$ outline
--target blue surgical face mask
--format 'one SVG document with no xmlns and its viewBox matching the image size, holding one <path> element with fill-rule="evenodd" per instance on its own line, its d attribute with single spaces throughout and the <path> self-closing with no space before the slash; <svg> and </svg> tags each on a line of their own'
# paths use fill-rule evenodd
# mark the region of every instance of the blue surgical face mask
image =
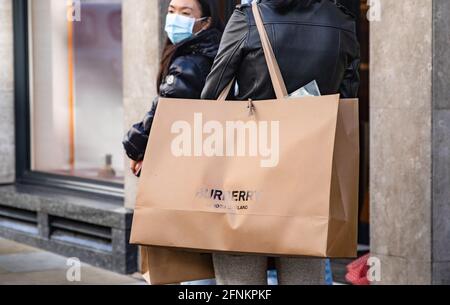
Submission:
<svg viewBox="0 0 450 305">
<path fill-rule="evenodd" d="M 181 15 L 177 14 L 169 13 L 166 18 L 166 23 L 165 30 L 170 40 L 174 45 L 186 39 L 190 38 L 193 34 L 193 29 L 196 22 L 206 18 L 202 18 L 198 20 L 194 18 Z"/>
</svg>

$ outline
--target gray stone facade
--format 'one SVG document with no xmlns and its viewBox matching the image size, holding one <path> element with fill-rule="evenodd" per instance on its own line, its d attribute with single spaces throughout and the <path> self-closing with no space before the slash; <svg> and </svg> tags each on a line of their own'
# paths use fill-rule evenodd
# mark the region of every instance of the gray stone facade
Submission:
<svg viewBox="0 0 450 305">
<path fill-rule="evenodd" d="M 14 130 L 14 90 L 13 57 L 13 27 L 12 4 L 12 0 L 0 0 L 0 184 L 4 184 L 13 183 L 15 179 L 15 163 Z"/>
<path fill-rule="evenodd" d="M 163 33 L 161 30 L 163 22 L 161 11 L 165 12 L 167 9 L 167 1 L 124 0 L 123 5 L 123 17 L 124 91 L 124 107 L 125 111 L 124 124 L 126 131 L 134 123 L 140 121 L 146 112 L 150 110 L 153 100 L 157 94 L 156 87 Z M 125 182 L 125 205 L 130 208 L 133 208 L 136 194 L 137 178 L 129 171 L 127 171 Z M 125 168 L 129 168 L 128 159 L 126 159 Z"/>
<path fill-rule="evenodd" d="M 128 244 L 132 217 L 131 211 L 123 207 L 123 200 L 112 199 L 85 195 L 75 192 L 62 191 L 40 187 L 30 186 L 12 186 L 0 186 L 0 236 L 70 257 L 75 257 L 86 263 L 125 274 L 132 273 L 137 270 L 137 247 Z"/>
<path fill-rule="evenodd" d="M 450 16 L 450 1 L 444 0 L 434 0 L 433 5 L 433 25 L 434 29 L 433 44 L 433 84 L 432 89 L 433 95 L 432 114 L 433 118 L 432 163 L 432 199 L 433 203 L 432 210 L 432 283 L 450 285 L 450 171 Z"/>
<path fill-rule="evenodd" d="M 450 125 L 449 107 L 450 71 L 449 41 L 450 3 L 444 0 L 385 0 L 381 2 L 382 14 L 380 21 L 371 23 L 371 244 L 372 254 L 381 259 L 382 284 L 411 284 L 450 283 L 449 253 L 450 219 L 449 183 L 450 171 L 449 137 Z"/>
</svg>

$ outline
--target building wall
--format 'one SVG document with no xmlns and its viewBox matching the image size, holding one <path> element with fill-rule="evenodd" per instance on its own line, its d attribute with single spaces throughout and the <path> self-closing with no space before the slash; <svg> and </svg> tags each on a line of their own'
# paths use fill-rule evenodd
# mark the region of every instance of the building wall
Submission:
<svg viewBox="0 0 450 305">
<path fill-rule="evenodd" d="M 432 219 L 432 244 L 432 282 L 435 284 L 450 284 L 450 172 L 450 15 L 450 1 L 446 0 L 434 0 L 433 12 L 433 53 L 433 103 L 432 108 L 433 114 L 433 141 L 432 145 L 433 155 L 432 200 L 433 198 Z"/>
<path fill-rule="evenodd" d="M 165 38 L 163 28 L 169 0 L 150 1 L 144 0 L 124 0 L 123 5 L 123 36 L 124 90 L 125 132 L 129 129 L 132 124 L 142 120 L 146 112 L 150 110 L 153 99 L 157 96 L 156 84 L 161 52 L 164 38 Z M 126 172 L 125 183 L 125 206 L 128 208 L 134 208 L 136 193 L 138 179 L 131 174 L 129 167 L 129 159 L 125 158 L 125 168 Z"/>
<path fill-rule="evenodd" d="M 156 77 L 159 65 L 160 51 L 160 24 L 159 1 L 135 0 L 124 0 L 123 5 L 123 49 L 124 81 L 124 121 L 125 131 L 129 129 L 132 124 L 142 120 L 146 112 L 150 110 L 153 99 L 157 95 L 156 86 Z M 125 182 L 125 203 L 126 207 L 133 208 L 136 194 L 137 182 L 137 178 L 133 176 L 129 169 L 129 160 L 125 158 L 125 167 L 126 171 Z"/>
<path fill-rule="evenodd" d="M 450 141 L 448 135 L 450 130 L 449 75 L 450 56 L 448 51 L 450 22 L 450 3 L 446 0 L 382 0 L 381 5 L 381 19 L 371 23 L 371 167 L 371 254 L 381 259 L 382 284 L 413 284 L 450 283 L 450 245 L 448 241 L 450 234 L 450 187 Z"/>
<path fill-rule="evenodd" d="M 15 178 L 15 163 L 14 130 L 14 85 L 13 62 L 13 32 L 12 9 L 12 0 L 0 0 L 0 184 L 6 184 L 14 182 Z"/>
<path fill-rule="evenodd" d="M 432 0 L 383 0 L 381 21 L 371 23 L 371 207 L 371 227 L 372 231 L 371 242 L 372 254 L 382 259 L 382 283 L 429 283 L 431 278 L 431 135 L 432 35 Z"/>
</svg>

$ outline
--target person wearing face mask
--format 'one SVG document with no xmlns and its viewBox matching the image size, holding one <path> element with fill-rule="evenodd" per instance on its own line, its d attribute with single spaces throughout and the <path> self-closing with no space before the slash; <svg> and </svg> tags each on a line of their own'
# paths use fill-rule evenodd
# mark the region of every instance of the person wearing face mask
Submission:
<svg viewBox="0 0 450 305">
<path fill-rule="evenodd" d="M 359 67 L 360 61 L 359 44 L 356 36 L 355 21 L 348 10 L 333 0 L 258 0 L 258 6 L 289 94 L 315 80 L 322 94 L 340 94 L 342 98 L 353 98 L 357 96 L 359 84 Z M 276 98 L 250 3 L 237 7 L 224 32 L 219 51 L 202 93 L 202 99 L 216 100 L 225 87 L 235 78 L 238 90 L 232 90 L 227 100 L 267 100 Z M 238 255 L 214 254 L 213 258 L 217 284 L 252 285 L 267 285 L 267 273 L 268 257 Z M 276 258 L 279 284 L 297 285 L 314 284 L 324 284 L 325 268 L 325 260 L 309 258 Z M 289 232 L 294 235 L 302 232 Z"/>
<path fill-rule="evenodd" d="M 157 81 L 158 95 L 154 100 L 151 108 L 142 121 L 133 125 L 126 135 L 123 141 L 123 146 L 127 155 L 130 159 L 130 170 L 139 177 L 151 127 L 158 103 L 158 97 L 195 99 L 199 98 L 212 64 L 217 53 L 223 29 L 222 23 L 218 16 L 217 1 L 213 0 L 172 0 L 169 5 L 165 28 L 167 38 L 163 52 Z"/>
</svg>

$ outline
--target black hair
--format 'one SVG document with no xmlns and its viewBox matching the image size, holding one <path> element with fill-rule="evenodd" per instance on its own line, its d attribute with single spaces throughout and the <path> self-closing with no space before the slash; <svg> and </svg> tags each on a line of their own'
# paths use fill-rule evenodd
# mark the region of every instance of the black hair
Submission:
<svg viewBox="0 0 450 305">
<path fill-rule="evenodd" d="M 202 17 L 210 17 L 211 19 L 211 24 L 210 28 L 213 28 L 223 32 L 224 28 L 223 22 L 222 21 L 219 15 L 218 0 L 196 0 L 200 5 L 202 12 Z"/>
<path fill-rule="evenodd" d="M 322 1 L 320 0 L 266 0 L 269 5 L 279 10 L 282 10 L 290 8 L 297 5 L 303 7 L 307 7 L 311 5 L 312 3 Z"/>
</svg>

